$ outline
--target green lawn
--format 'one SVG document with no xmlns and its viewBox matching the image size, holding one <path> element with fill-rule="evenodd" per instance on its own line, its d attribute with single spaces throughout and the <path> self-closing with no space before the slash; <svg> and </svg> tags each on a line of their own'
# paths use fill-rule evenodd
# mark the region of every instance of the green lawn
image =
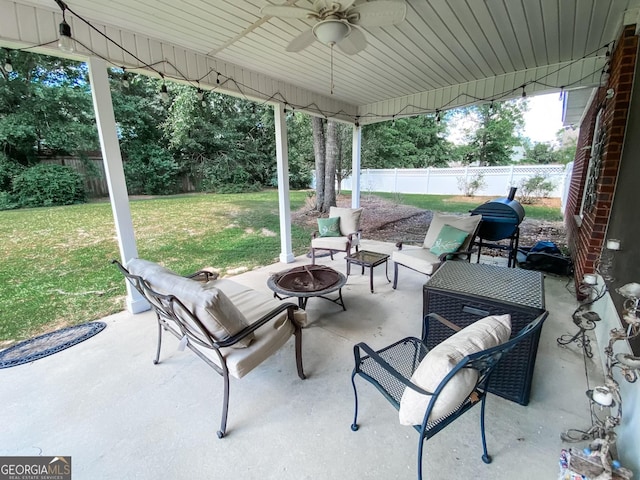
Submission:
<svg viewBox="0 0 640 480">
<path fill-rule="evenodd" d="M 2 258 L 0 262 L 0 283 L 3 287 L 0 297 L 0 342 L 19 340 L 64 325 L 91 321 L 122 310 L 124 306 L 125 285 L 122 276 L 109 261 L 120 256 L 110 204 L 106 202 L 60 207 L 0 211 L 0 237 L 2 241 Z M 185 274 L 207 265 L 225 269 L 270 264 L 276 261 L 280 251 L 277 191 L 266 191 L 261 193 L 217 195 L 188 195 L 131 201 L 131 211 L 140 257 L 161 262 L 170 269 Z M 301 255 L 308 247 L 311 233 L 293 225 L 292 230 L 294 252 Z M 291 207 L 294 211 L 304 204 L 306 192 L 291 192 Z"/>
<path fill-rule="evenodd" d="M 398 194 L 377 192 L 375 195 L 394 201 L 400 204 L 415 206 L 422 209 L 454 213 L 467 213 L 472 209 L 489 199 L 484 197 L 469 197 L 464 199 L 467 201 L 461 201 L 459 196 L 445 195 Z M 526 218 L 547 220 L 552 221 L 562 221 L 562 215 L 559 208 L 540 205 L 522 205 L 525 210 Z"/>
<path fill-rule="evenodd" d="M 94 320 L 124 309 L 125 286 L 122 276 L 109 261 L 120 257 L 110 203 L 104 202 L 62 207 L 0 211 L 0 232 L 2 255 L 0 262 L 0 346 L 63 326 Z M 224 270 L 243 266 L 248 268 L 275 263 L 280 251 L 278 198 L 276 190 L 257 193 L 216 195 L 201 194 L 132 201 L 131 208 L 138 249 L 140 257 L 159 262 L 181 274 L 191 273 L 204 266 L 212 266 Z M 470 203 L 450 201 L 454 196 L 441 196 L 376 194 L 383 197 L 421 208 L 442 211 L 466 213 L 470 208 Z M 311 231 L 293 225 L 292 232 L 294 253 L 302 255 L 308 248 Z M 560 219 L 560 214 L 554 208 L 525 206 L 528 218 Z M 299 191 L 290 194 L 292 212 L 304 205 L 307 192 Z"/>
</svg>

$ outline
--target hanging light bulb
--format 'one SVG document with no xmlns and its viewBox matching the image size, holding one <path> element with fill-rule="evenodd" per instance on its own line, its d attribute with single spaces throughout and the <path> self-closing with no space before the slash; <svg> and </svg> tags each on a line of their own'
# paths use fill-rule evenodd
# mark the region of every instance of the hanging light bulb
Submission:
<svg viewBox="0 0 640 480">
<path fill-rule="evenodd" d="M 216 83 L 219 84 L 220 84 L 220 73 L 218 72 L 216 72 Z"/>
<path fill-rule="evenodd" d="M 122 85 L 124 88 L 128 88 L 130 84 L 128 74 L 125 72 L 124 71 L 122 78 Z"/>
<path fill-rule="evenodd" d="M 10 57 L 9 59 L 8 55 L 4 65 L 4 69 L 7 73 L 11 73 L 13 71 L 13 67 Z"/>
<path fill-rule="evenodd" d="M 204 98 L 204 91 L 200 88 L 198 88 L 196 93 L 198 100 L 202 102 Z"/>
<path fill-rule="evenodd" d="M 395 126 L 396 122 L 396 117 L 397 116 L 393 115 L 392 120 L 392 126 L 396 127 Z"/>
<path fill-rule="evenodd" d="M 437 123 L 440 123 L 441 121 L 441 117 L 440 110 L 438 109 L 436 109 L 436 115 L 435 119 Z"/>
<path fill-rule="evenodd" d="M 527 94 L 525 89 L 525 85 L 522 85 L 522 93 L 521 97 L 524 98 L 526 98 Z"/>
<path fill-rule="evenodd" d="M 58 46 L 60 50 L 70 53 L 74 51 L 74 46 L 73 41 L 71 37 L 71 29 L 69 25 L 63 17 L 63 21 L 59 25 L 59 35 Z"/>
<path fill-rule="evenodd" d="M 163 83 L 160 89 L 160 94 L 162 101 L 167 102 L 168 102 L 169 98 L 169 96 L 167 88 L 165 83 Z"/>
</svg>

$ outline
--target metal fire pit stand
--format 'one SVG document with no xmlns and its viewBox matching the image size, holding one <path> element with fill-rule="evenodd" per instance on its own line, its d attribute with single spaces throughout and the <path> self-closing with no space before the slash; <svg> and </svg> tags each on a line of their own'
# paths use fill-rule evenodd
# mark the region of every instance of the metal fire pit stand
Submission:
<svg viewBox="0 0 640 480">
<path fill-rule="evenodd" d="M 297 267 L 271 275 L 267 282 L 268 287 L 274 291 L 274 297 L 282 300 L 287 298 L 298 297 L 298 304 L 301 309 L 306 309 L 307 302 L 310 297 L 318 297 L 329 301 L 341 306 L 345 312 L 346 310 L 341 291 L 347 280 L 346 276 L 328 267 L 319 265 L 306 265 L 301 267 Z M 338 298 L 330 298 L 325 295 L 338 291 Z M 322 280 L 332 276 L 334 278 L 328 282 L 323 283 Z M 282 282 L 286 278 L 288 282 Z"/>
</svg>

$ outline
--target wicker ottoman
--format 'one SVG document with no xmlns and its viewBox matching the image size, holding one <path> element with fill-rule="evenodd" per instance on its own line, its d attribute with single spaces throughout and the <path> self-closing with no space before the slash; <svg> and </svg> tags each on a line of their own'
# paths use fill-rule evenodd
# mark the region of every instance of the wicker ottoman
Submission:
<svg viewBox="0 0 640 480">
<path fill-rule="evenodd" d="M 423 287 L 423 314 L 437 313 L 460 327 L 464 327 L 488 315 L 510 313 L 512 320 L 512 338 L 525 326 L 545 311 L 543 277 L 540 272 L 463 262 L 449 261 L 444 264 Z M 489 391 L 502 397 L 523 405 L 528 405 L 539 339 L 539 333 L 520 343 L 504 358 L 494 372 L 489 387 Z M 452 334 L 451 330 L 436 321 L 430 321 L 427 339 L 427 347 L 432 348 Z"/>
</svg>

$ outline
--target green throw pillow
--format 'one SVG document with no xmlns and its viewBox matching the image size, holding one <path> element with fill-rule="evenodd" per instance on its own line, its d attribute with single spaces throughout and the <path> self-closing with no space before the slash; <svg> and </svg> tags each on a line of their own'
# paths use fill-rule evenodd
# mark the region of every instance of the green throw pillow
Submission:
<svg viewBox="0 0 640 480">
<path fill-rule="evenodd" d="M 458 250 L 467 238 L 469 233 L 451 226 L 452 225 L 445 224 L 440 231 L 433 245 L 429 251 L 435 255 L 439 256 L 445 253 L 452 253 Z"/>
<path fill-rule="evenodd" d="M 340 217 L 332 217 L 330 218 L 318 218 L 318 229 L 321 237 L 341 237 L 340 226 Z"/>
</svg>

